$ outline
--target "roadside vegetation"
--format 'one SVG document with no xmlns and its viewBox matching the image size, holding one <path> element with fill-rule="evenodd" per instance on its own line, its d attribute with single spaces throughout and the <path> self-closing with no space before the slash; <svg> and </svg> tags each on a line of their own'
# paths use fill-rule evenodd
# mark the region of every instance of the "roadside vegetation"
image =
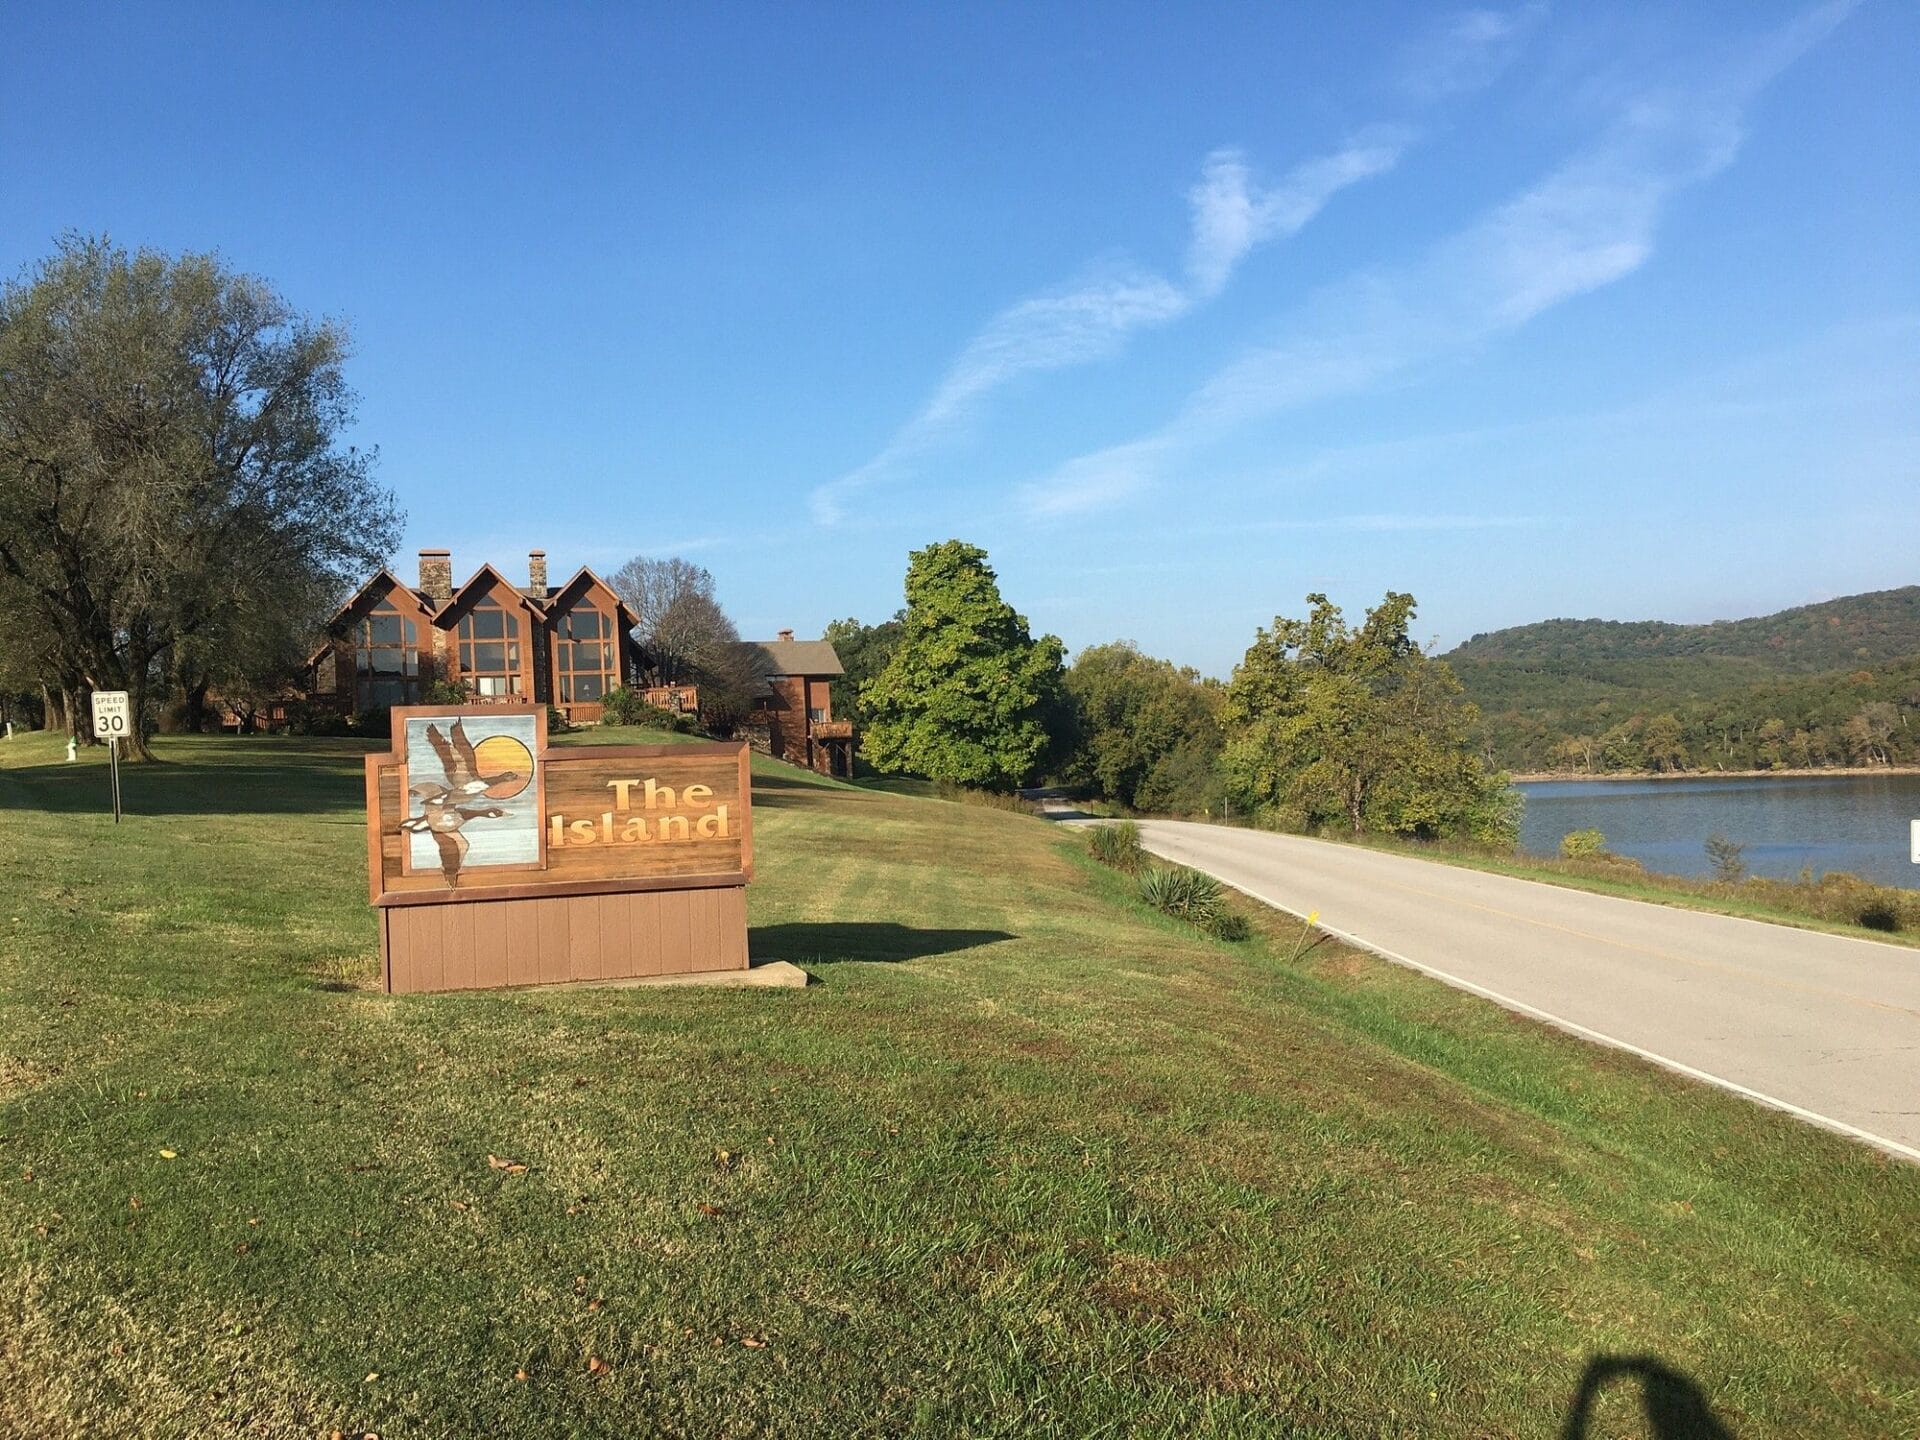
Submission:
<svg viewBox="0 0 1920 1440">
<path fill-rule="evenodd" d="M 1649 871 L 1637 860 L 1608 851 L 1601 831 L 1574 831 L 1564 838 L 1560 855 L 1548 856 L 1462 844 L 1414 843 L 1374 836 L 1364 843 L 1434 860 L 1630 898 L 1855 935 L 1861 938 L 1920 945 L 1920 890 L 1880 885 L 1848 872 L 1815 873 L 1809 869 L 1790 880 L 1722 870 L 1717 876 L 1681 876 Z"/>
<path fill-rule="evenodd" d="M 1834 1136 L 1571 1039 L 1334 944 L 1300 945 L 1300 923 L 1225 897 L 1256 934 L 1233 946 L 1150 908 L 1133 878 L 1094 862 L 1078 836 L 1018 814 L 888 794 L 758 763 L 753 952 L 806 965 L 821 982 L 805 991 L 566 990 L 387 998 L 376 986 L 357 741 L 160 736 L 162 761 L 130 776 L 124 824 L 104 814 L 104 762 L 59 763 L 59 737 L 32 734 L 0 745 L 0 1431 L 51 1436 L 402 1434 L 1305 1434 L 1536 1435 L 1554 1431 L 1588 1367 L 1616 1355 L 1655 1356 L 1739 1435 L 1885 1436 L 1920 1425 L 1920 1172 Z M 1641 1397 L 1628 1386 L 1604 1391 L 1593 1434 L 1636 1423 Z"/>
</svg>

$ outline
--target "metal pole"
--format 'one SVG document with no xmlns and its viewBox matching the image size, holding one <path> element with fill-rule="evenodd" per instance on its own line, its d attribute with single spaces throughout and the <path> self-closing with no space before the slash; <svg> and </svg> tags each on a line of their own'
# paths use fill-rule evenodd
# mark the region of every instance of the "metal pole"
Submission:
<svg viewBox="0 0 1920 1440">
<path fill-rule="evenodd" d="M 109 739 L 110 751 L 111 784 L 114 819 L 117 826 L 121 821 L 121 797 L 118 758 L 118 736 Z"/>
</svg>

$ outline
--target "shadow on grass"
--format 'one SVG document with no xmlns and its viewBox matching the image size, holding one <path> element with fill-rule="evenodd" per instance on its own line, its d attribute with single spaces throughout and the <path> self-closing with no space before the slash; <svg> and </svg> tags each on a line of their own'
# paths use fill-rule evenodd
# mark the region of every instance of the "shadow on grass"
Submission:
<svg viewBox="0 0 1920 1440">
<path fill-rule="evenodd" d="M 1560 1440 L 1587 1440 L 1597 1398 L 1608 1386 L 1621 1379 L 1638 1385 L 1648 1434 L 1655 1440 L 1733 1440 L 1733 1432 L 1714 1415 L 1703 1391 L 1691 1378 L 1649 1355 L 1628 1356 L 1598 1355 L 1589 1360 L 1567 1414 Z"/>
<path fill-rule="evenodd" d="M 122 764 L 122 806 L 127 816 L 202 815 L 313 815 L 362 811 L 364 788 L 357 757 L 282 750 L 253 759 L 253 763 L 208 763 L 194 756 L 184 764 L 167 755 L 157 764 Z M 104 813 L 110 809 L 108 769 L 101 764 L 60 765 L 13 768 L 0 777 L 0 809 L 29 808 L 60 814 Z"/>
<path fill-rule="evenodd" d="M 851 923 L 795 923 L 755 927 L 750 932 L 750 953 L 756 957 L 810 964 L 829 964 L 839 961 L 899 963 L 931 956 L 954 953 L 1018 937 L 998 930 L 917 929 L 892 922 L 855 922 Z"/>
</svg>

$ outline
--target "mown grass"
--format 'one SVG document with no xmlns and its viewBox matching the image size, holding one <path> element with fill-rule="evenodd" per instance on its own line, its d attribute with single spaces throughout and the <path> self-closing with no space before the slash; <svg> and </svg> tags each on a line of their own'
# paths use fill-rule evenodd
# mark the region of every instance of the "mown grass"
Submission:
<svg viewBox="0 0 1920 1440">
<path fill-rule="evenodd" d="M 1070 834 L 1023 815 L 878 793 L 762 763 L 756 784 L 755 953 L 805 963 L 822 982 L 804 991 L 535 991 L 391 999 L 374 990 L 374 926 L 365 899 L 359 745 L 342 741 L 162 739 L 163 764 L 129 771 L 127 822 L 107 818 L 100 762 L 63 766 L 37 736 L 0 749 L 0 1433 L 29 1435 L 962 1435 L 1552 1435 L 1587 1363 L 1601 1354 L 1650 1355 L 1688 1376 L 1737 1435 L 1900 1435 L 1920 1428 L 1920 1172 L 1824 1133 L 1548 1031 L 1393 967 L 1324 945 L 1289 966 L 1294 931 L 1230 947 L 1147 909 Z M 1612 1390 L 1593 1434 L 1631 1434 L 1634 1396 Z"/>
</svg>

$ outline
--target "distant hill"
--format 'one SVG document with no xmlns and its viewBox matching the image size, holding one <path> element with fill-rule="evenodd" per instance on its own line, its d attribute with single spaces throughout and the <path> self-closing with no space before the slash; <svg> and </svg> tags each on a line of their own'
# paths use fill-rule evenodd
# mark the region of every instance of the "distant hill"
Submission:
<svg viewBox="0 0 1920 1440">
<path fill-rule="evenodd" d="M 1755 618 L 1700 625 L 1557 619 L 1477 635 L 1445 656 L 1483 714 L 1483 743 L 1498 762 L 1515 770 L 1739 769 L 1914 762 L 1920 749 L 1920 585 L 1835 599 Z"/>
<path fill-rule="evenodd" d="M 1761 661 L 1765 669 L 1779 673 L 1811 673 L 1920 655 L 1920 585 L 1839 598 L 1754 618 L 1692 625 L 1657 622 L 1553 619 L 1474 636 L 1445 657 L 1451 662 L 1463 660 L 1556 664 L 1712 657 Z"/>
</svg>

